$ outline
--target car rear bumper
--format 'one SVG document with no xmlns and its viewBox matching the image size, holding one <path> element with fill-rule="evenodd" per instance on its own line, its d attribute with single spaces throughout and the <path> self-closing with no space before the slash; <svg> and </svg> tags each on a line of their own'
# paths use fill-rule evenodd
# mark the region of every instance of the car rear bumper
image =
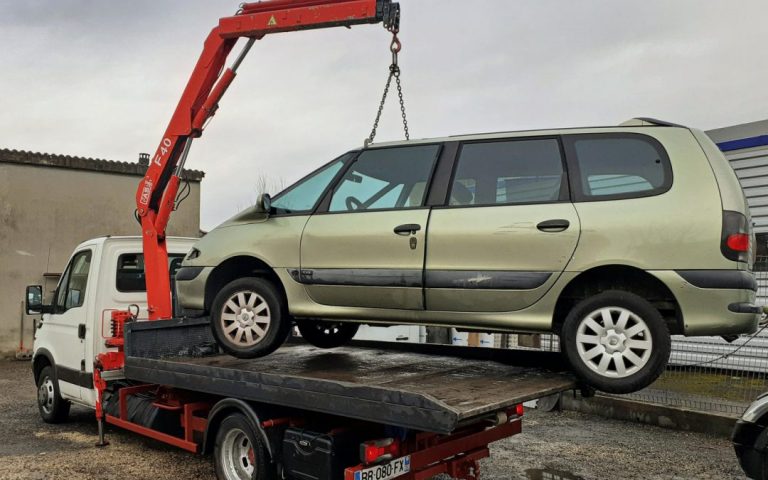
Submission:
<svg viewBox="0 0 768 480">
<path fill-rule="evenodd" d="M 649 272 L 665 283 L 675 297 L 682 313 L 684 334 L 688 336 L 712 336 L 745 334 L 754 333 L 757 329 L 762 310 L 756 304 L 756 296 L 757 284 L 752 273 L 735 270 L 680 270 L 678 271 L 653 271 Z"/>
</svg>

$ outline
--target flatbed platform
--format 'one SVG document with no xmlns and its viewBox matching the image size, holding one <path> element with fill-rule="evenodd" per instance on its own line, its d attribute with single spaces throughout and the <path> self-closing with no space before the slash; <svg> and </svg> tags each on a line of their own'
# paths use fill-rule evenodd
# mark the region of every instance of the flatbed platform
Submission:
<svg viewBox="0 0 768 480">
<path fill-rule="evenodd" d="M 526 352 L 480 348 L 381 342 L 354 342 L 348 346 L 325 350 L 302 343 L 289 342 L 271 355 L 247 361 L 222 354 L 201 355 L 207 350 L 214 350 L 206 318 L 132 323 L 127 327 L 125 373 L 129 379 L 222 396 L 230 396 L 262 403 L 278 405 L 436 433 L 450 433 L 465 424 L 474 422 L 525 401 L 577 388 L 576 379 L 569 373 L 559 353 L 541 352 Z"/>
</svg>

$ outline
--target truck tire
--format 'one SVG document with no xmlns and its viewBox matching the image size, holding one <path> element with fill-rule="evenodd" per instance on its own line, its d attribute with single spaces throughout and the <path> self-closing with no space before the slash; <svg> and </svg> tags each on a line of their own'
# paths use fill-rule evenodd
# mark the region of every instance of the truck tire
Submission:
<svg viewBox="0 0 768 480">
<path fill-rule="evenodd" d="M 268 355 L 281 346 L 290 332 L 291 322 L 286 304 L 282 296 L 270 281 L 261 278 L 247 277 L 230 282 L 219 291 L 212 304 L 211 313 L 211 327 L 215 338 L 224 351 L 237 358 L 254 358 Z"/>
<path fill-rule="evenodd" d="M 335 322 L 306 319 L 301 319 L 296 322 L 300 333 L 307 342 L 319 348 L 325 349 L 338 347 L 346 344 L 354 337 L 359 328 L 359 324 L 344 322 Z"/>
<path fill-rule="evenodd" d="M 38 388 L 37 403 L 39 411 L 44 422 L 54 424 L 64 422 L 68 417 L 71 405 L 69 401 L 63 399 L 60 395 L 58 382 L 54 375 L 54 371 L 52 366 L 46 366 L 41 371 L 38 377 L 37 388 Z"/>
<path fill-rule="evenodd" d="M 649 385 L 658 378 L 665 368 L 670 355 L 671 339 L 667 324 L 657 309 L 642 297 L 626 291 L 609 290 L 587 298 L 576 304 L 566 317 L 562 330 L 563 352 L 578 377 L 588 385 L 604 392 L 622 394 L 634 392 Z"/>
<path fill-rule="evenodd" d="M 273 480 L 277 478 L 274 465 L 270 463 L 269 455 L 266 448 L 247 418 L 242 413 L 232 413 L 221 422 L 217 431 L 214 448 L 214 461 L 217 480 Z"/>
</svg>

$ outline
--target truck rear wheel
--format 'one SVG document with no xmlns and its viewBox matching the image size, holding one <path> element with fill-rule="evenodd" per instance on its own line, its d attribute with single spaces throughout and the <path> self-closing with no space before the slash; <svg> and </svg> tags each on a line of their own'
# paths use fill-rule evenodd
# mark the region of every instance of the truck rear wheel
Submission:
<svg viewBox="0 0 768 480">
<path fill-rule="evenodd" d="M 71 404 L 60 396 L 58 383 L 53 373 L 53 368 L 50 366 L 46 366 L 40 372 L 37 385 L 38 391 L 37 402 L 39 411 L 42 418 L 46 423 L 60 423 L 66 420 L 68 416 Z"/>
<path fill-rule="evenodd" d="M 270 464 L 269 455 L 263 443 L 246 417 L 240 413 L 233 413 L 225 418 L 219 426 L 216 437 L 214 451 L 214 460 L 217 479 L 222 480 L 272 480 L 276 478 L 274 465 Z"/>
<path fill-rule="evenodd" d="M 302 319 L 296 321 L 299 331 L 304 339 L 309 343 L 320 348 L 333 348 L 341 346 L 349 342 L 355 335 L 359 328 L 359 324 L 343 322 L 336 322 L 316 320 Z"/>
<path fill-rule="evenodd" d="M 622 394 L 634 392 L 649 385 L 658 378 L 666 366 L 670 354 L 671 340 L 667 324 L 657 309 L 643 298 L 630 292 L 613 290 L 600 293 L 577 303 L 566 317 L 561 334 L 562 350 L 577 375 L 589 385 L 605 392 Z"/>
<path fill-rule="evenodd" d="M 281 346 L 290 332 L 291 322 L 283 297 L 270 282 L 260 278 L 249 277 L 236 280 L 223 287 L 215 297 L 211 310 L 211 325 L 214 336 L 221 347 L 229 354 L 239 358 L 253 358 L 268 355 Z"/>
</svg>

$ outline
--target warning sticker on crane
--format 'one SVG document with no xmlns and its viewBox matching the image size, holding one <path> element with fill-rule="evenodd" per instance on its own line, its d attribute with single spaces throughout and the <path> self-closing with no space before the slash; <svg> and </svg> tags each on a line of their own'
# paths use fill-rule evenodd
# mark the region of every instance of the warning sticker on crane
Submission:
<svg viewBox="0 0 768 480">
<path fill-rule="evenodd" d="M 274 15 L 272 15 L 269 20 L 267 26 L 275 26 L 277 25 L 277 21 Z"/>
</svg>

